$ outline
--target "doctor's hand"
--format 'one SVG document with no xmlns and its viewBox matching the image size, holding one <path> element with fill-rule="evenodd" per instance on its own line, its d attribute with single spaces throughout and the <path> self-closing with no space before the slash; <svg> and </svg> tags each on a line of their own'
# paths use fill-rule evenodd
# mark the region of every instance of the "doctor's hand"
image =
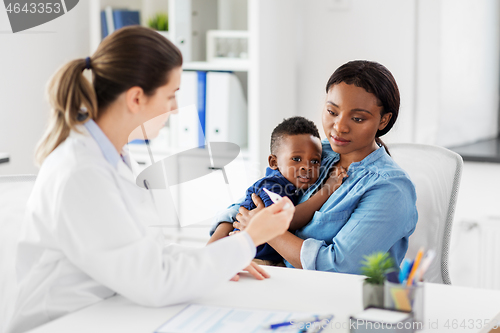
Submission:
<svg viewBox="0 0 500 333">
<path fill-rule="evenodd" d="M 253 192 L 252 196 L 252 200 L 257 207 L 249 211 L 243 207 L 239 207 L 239 212 L 236 216 L 237 221 L 233 223 L 233 228 L 239 229 L 240 231 L 244 231 L 252 217 L 260 211 L 265 208 L 265 206 L 261 198 Z M 239 232 L 235 231 L 230 233 L 230 235 Z"/>
<path fill-rule="evenodd" d="M 245 230 L 250 235 L 256 247 L 267 242 L 272 239 L 285 233 L 288 229 L 294 213 L 295 211 L 295 207 L 289 198 L 285 197 L 276 203 L 260 210 L 256 214 L 252 216 Z M 283 209 L 286 204 L 288 204 L 287 208 Z"/>
<path fill-rule="evenodd" d="M 251 262 L 249 266 L 247 266 L 244 270 L 248 272 L 258 280 L 264 280 L 265 278 L 269 278 L 270 276 L 262 267 L 257 264 L 253 262 Z M 229 281 L 239 281 L 239 274 L 237 274 Z"/>
</svg>

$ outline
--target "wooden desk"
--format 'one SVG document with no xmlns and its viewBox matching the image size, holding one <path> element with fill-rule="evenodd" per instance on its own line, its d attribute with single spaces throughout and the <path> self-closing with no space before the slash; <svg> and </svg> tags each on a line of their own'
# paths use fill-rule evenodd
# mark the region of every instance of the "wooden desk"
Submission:
<svg viewBox="0 0 500 333">
<path fill-rule="evenodd" d="M 272 278 L 260 282 L 248 276 L 242 276 L 239 282 L 228 282 L 222 287 L 193 301 L 192 303 L 253 309 L 266 309 L 331 313 L 335 315 L 334 323 L 325 332 L 348 332 L 348 317 L 362 310 L 361 289 L 363 276 L 300 270 L 274 267 L 266 267 Z M 38 333 L 59 333 L 118 332 L 122 333 L 133 332 L 152 332 L 186 306 L 185 304 L 161 308 L 149 308 L 138 306 L 120 296 L 116 296 L 42 326 L 32 331 Z M 434 332 L 478 332 L 482 327 L 484 321 L 493 318 L 500 310 L 500 291 L 475 289 L 434 284 L 425 284 L 425 328 L 421 333 Z M 465 319 L 465 327 L 459 327 Z"/>
</svg>

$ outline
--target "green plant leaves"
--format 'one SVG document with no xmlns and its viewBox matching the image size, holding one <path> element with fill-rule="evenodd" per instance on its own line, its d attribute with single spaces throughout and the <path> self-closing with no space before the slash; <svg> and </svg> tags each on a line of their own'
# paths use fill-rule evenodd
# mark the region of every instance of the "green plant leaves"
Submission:
<svg viewBox="0 0 500 333">
<path fill-rule="evenodd" d="M 384 284 L 386 274 L 392 271 L 396 270 L 395 264 L 393 259 L 388 253 L 380 252 L 375 252 L 375 253 L 365 256 L 363 261 L 361 261 L 362 266 L 361 271 L 363 275 L 367 276 L 366 283 L 375 284 L 379 285 Z"/>
<path fill-rule="evenodd" d="M 157 14 L 148 20 L 148 25 L 149 27 L 159 31 L 168 31 L 168 17 L 167 13 L 157 13 Z"/>
</svg>

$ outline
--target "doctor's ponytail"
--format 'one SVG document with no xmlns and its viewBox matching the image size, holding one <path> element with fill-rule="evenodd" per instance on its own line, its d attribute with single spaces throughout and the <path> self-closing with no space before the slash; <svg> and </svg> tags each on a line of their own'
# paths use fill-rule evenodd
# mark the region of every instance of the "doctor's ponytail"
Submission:
<svg viewBox="0 0 500 333">
<path fill-rule="evenodd" d="M 118 30 L 103 40 L 94 54 L 90 57 L 71 61 L 60 68 L 51 79 L 47 87 L 48 98 L 51 108 L 51 112 L 48 126 L 36 149 L 36 162 L 40 165 L 51 152 L 59 146 L 69 135 L 72 130 L 78 131 L 77 126 L 84 123 L 90 119 L 98 119 L 115 100 L 124 92 L 133 87 L 141 87 L 147 96 L 152 96 L 158 88 L 168 83 L 169 75 L 172 70 L 182 65 L 182 55 L 176 46 L 152 29 L 139 26 L 130 26 Z M 92 76 L 92 83 L 83 75 L 86 69 L 90 69 Z"/>
<path fill-rule="evenodd" d="M 49 117 L 49 123 L 45 132 L 37 147 L 35 156 L 37 164 L 41 164 L 46 157 L 62 142 L 68 137 L 70 130 L 74 130 L 76 125 L 81 124 L 83 117 L 79 117 L 79 113 L 87 113 L 90 119 L 94 118 L 97 112 L 97 100 L 95 91 L 91 84 L 83 75 L 83 71 L 86 67 L 87 59 L 80 59 L 69 62 L 59 69 L 49 82 L 47 89 L 48 100 L 51 106 L 51 113 Z"/>
</svg>

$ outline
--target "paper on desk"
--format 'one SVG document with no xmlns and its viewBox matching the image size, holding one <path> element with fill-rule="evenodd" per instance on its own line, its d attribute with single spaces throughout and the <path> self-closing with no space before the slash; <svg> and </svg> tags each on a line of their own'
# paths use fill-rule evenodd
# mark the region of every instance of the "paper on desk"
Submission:
<svg viewBox="0 0 500 333">
<path fill-rule="evenodd" d="M 232 333 L 236 332 L 243 333 L 248 333 L 271 332 L 271 330 L 264 329 L 265 325 L 273 324 L 288 321 L 294 318 L 298 319 L 310 317 L 314 314 L 308 313 L 297 313 L 281 311 L 274 311 L 241 309 L 191 304 L 184 309 L 156 330 L 156 333 L 190 333 L 194 332 L 201 333 Z M 273 331 L 294 332 L 300 331 L 298 325 L 294 326 L 289 326 L 280 328 Z"/>
</svg>

